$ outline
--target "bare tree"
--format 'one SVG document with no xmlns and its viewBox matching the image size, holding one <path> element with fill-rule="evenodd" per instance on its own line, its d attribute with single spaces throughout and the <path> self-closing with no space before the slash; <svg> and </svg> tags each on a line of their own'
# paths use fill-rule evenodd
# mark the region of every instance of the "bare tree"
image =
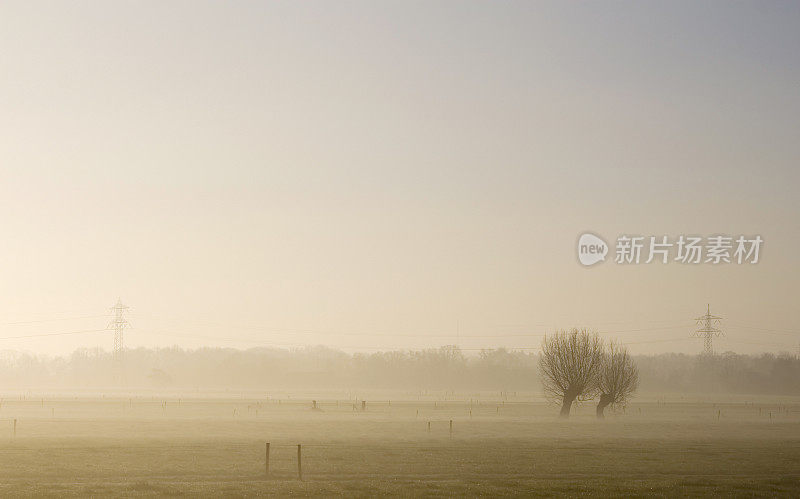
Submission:
<svg viewBox="0 0 800 499">
<path fill-rule="evenodd" d="M 604 356 L 604 361 L 601 369 L 599 382 L 600 398 L 596 411 L 598 418 L 604 418 L 604 409 L 608 406 L 622 404 L 635 392 L 638 386 L 639 377 L 638 370 L 627 350 L 624 346 L 612 342 Z"/>
<path fill-rule="evenodd" d="M 585 329 L 568 331 L 561 331 L 551 336 L 544 337 L 539 365 L 544 391 L 549 398 L 561 401 L 562 405 L 560 413 L 561 417 L 568 417 L 573 402 L 592 399 L 598 392 L 599 373 L 603 365 L 604 354 L 603 343 L 596 333 L 592 333 Z"/>
</svg>

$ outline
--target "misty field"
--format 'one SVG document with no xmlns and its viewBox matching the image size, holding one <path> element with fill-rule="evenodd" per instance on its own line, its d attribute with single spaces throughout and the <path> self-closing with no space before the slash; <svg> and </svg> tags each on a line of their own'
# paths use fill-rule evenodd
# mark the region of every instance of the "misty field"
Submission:
<svg viewBox="0 0 800 499">
<path fill-rule="evenodd" d="M 558 408 L 525 394 L 376 394 L 217 394 L 213 396 L 102 396 L 5 393 L 0 409 L 0 495 L 309 495 L 555 495 L 797 495 L 800 491 L 800 400 L 788 398 L 731 398 L 685 399 L 678 397 L 643 398 L 600 421 L 594 417 L 592 404 L 579 406 L 567 422 L 557 419 Z M 265 443 L 270 441 L 270 475 L 265 477 Z M 297 476 L 297 444 L 301 444 L 303 481 Z M 312 409 L 312 398 L 318 398 L 318 410 Z M 367 401 L 362 412 L 361 396 Z"/>
</svg>

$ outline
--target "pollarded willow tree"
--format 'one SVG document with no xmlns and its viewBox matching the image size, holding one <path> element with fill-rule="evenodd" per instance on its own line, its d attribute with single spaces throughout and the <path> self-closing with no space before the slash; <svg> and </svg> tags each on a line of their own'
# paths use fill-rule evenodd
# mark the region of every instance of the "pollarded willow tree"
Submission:
<svg viewBox="0 0 800 499">
<path fill-rule="evenodd" d="M 562 403 L 560 416 L 568 418 L 573 402 L 589 400 L 595 397 L 599 389 L 599 374 L 603 366 L 604 356 L 603 342 L 598 335 L 587 330 L 572 329 L 571 331 L 561 331 L 544 338 L 539 363 L 539 367 L 545 395 Z"/>
<path fill-rule="evenodd" d="M 603 418 L 605 408 L 610 405 L 624 404 L 638 388 L 639 377 L 637 368 L 627 350 L 624 346 L 612 342 L 604 356 L 603 364 L 599 374 L 599 387 L 600 399 L 596 410 L 597 418 Z"/>
</svg>

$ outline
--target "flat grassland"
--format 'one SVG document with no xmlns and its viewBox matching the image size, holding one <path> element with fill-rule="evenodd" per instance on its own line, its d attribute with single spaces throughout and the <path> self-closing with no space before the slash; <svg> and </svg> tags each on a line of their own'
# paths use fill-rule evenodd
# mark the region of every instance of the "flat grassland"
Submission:
<svg viewBox="0 0 800 499">
<path fill-rule="evenodd" d="M 364 412 L 354 398 L 318 395 L 318 410 L 311 409 L 311 395 L 295 395 L 137 396 L 35 395 L 5 394 L 0 405 L 0 495 L 70 496 L 325 495 L 367 496 L 382 495 L 511 495 L 694 496 L 699 495 L 750 496 L 800 496 L 800 401 L 791 398 L 717 397 L 690 399 L 677 396 L 640 399 L 604 420 L 596 420 L 591 404 L 578 407 L 567 422 L 556 418 L 558 409 L 530 396 L 487 394 L 391 395 L 369 394 Z M 303 481 L 298 479 L 297 444 L 301 444 Z M 270 442 L 270 474 L 265 475 L 265 443 Z"/>
</svg>

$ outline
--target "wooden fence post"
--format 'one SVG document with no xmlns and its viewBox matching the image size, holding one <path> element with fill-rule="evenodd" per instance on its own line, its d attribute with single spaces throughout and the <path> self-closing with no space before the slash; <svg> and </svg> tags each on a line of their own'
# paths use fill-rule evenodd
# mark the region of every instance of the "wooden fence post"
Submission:
<svg viewBox="0 0 800 499">
<path fill-rule="evenodd" d="M 449 422 L 449 435 L 452 440 L 453 432 L 453 421 L 452 418 Z"/>
<path fill-rule="evenodd" d="M 270 449 L 270 443 L 266 441 L 265 452 L 265 474 L 268 479 L 269 475 L 269 471 Z"/>
<path fill-rule="evenodd" d="M 302 474 L 301 453 L 301 444 L 297 444 L 297 458 L 298 474 L 298 478 L 301 482 L 302 480 Z"/>
</svg>

